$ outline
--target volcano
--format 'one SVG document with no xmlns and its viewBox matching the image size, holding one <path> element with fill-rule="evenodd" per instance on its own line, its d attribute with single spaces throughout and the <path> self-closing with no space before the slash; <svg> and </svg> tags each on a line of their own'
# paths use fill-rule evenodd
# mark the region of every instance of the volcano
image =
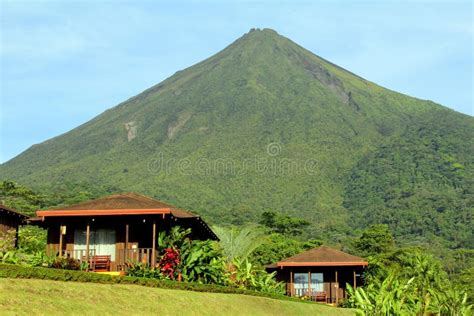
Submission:
<svg viewBox="0 0 474 316">
<path fill-rule="evenodd" d="M 450 247 L 463 247 L 474 244 L 472 233 L 472 210 L 474 203 L 474 119 L 432 102 L 411 97 L 381 87 L 314 54 L 270 29 L 252 29 L 220 52 L 197 64 L 178 72 L 162 82 L 110 109 L 71 131 L 36 145 L 0 166 L 0 178 L 14 180 L 44 192 L 78 186 L 99 192 L 133 191 L 148 195 L 200 214 L 210 222 L 238 224 L 257 220 L 263 211 L 271 210 L 307 219 L 315 224 L 315 236 L 337 236 L 374 223 L 388 223 L 398 238 L 429 241 L 436 237 Z"/>
</svg>

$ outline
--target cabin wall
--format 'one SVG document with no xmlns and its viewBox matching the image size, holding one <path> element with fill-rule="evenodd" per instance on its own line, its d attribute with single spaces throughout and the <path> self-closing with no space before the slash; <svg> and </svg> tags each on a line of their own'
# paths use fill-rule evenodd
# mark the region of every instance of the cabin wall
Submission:
<svg viewBox="0 0 474 316">
<path fill-rule="evenodd" d="M 15 231 L 15 238 L 12 242 L 10 246 L 13 247 L 17 247 L 18 230 L 20 222 L 18 218 L 13 217 L 3 213 L 0 213 L 0 234 L 5 234 L 9 232 L 10 231 Z"/>
<path fill-rule="evenodd" d="M 0 231 L 1 233 L 5 233 L 11 230 L 17 230 L 19 226 L 19 220 L 10 216 L 6 216 L 2 214 L 0 216 Z"/>
</svg>

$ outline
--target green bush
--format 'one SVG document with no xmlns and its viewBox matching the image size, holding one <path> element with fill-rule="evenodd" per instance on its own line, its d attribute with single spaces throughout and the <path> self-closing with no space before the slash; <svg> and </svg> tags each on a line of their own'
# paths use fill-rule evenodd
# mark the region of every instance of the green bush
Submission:
<svg viewBox="0 0 474 316">
<path fill-rule="evenodd" d="M 242 288 L 280 295 L 283 295 L 284 291 L 284 284 L 280 282 L 277 282 L 275 278 L 276 272 L 269 274 L 265 270 L 257 268 L 248 261 L 248 259 L 242 260 L 235 258 L 229 267 L 228 277 L 231 285 Z"/>
<path fill-rule="evenodd" d="M 164 279 L 162 275 L 160 270 L 150 267 L 148 264 L 140 262 L 128 262 L 127 265 L 127 269 L 128 267 L 127 273 L 129 276 L 145 278 Z"/>
<path fill-rule="evenodd" d="M 58 269 L 76 270 L 80 270 L 81 269 L 81 265 L 80 260 L 75 259 L 68 257 L 56 257 L 54 261 L 50 267 Z"/>
<path fill-rule="evenodd" d="M 208 240 L 204 241 L 196 240 L 192 241 L 188 239 L 180 247 L 181 261 L 178 267 L 182 274 L 183 280 L 187 282 L 210 283 L 224 285 L 226 285 L 228 282 L 225 276 L 225 261 L 222 255 L 222 251 L 217 246 L 216 242 Z"/>
<path fill-rule="evenodd" d="M 18 234 L 18 248 L 26 253 L 30 253 L 45 252 L 47 242 L 46 241 L 46 230 L 42 228 L 35 226 L 28 225 L 24 226 L 20 226 Z"/>
</svg>

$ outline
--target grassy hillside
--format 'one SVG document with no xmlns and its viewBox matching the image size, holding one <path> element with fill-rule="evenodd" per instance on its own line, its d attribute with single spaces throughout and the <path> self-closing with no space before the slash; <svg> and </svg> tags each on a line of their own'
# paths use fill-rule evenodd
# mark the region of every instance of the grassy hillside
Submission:
<svg viewBox="0 0 474 316">
<path fill-rule="evenodd" d="M 66 314 L 73 315 L 109 314 L 120 315 L 148 315 L 152 314 L 169 315 L 313 315 L 354 315 L 350 310 L 333 308 L 324 305 L 293 302 L 242 295 L 207 293 L 151 288 L 129 285 L 111 285 L 24 279 L 6 279 L 0 278 L 0 307 L 3 315 L 62 315 Z"/>
<path fill-rule="evenodd" d="M 327 239 L 346 234 L 374 222 L 388 223 L 402 241 L 431 241 L 434 236 L 444 243 L 455 231 L 470 231 L 447 241 L 445 246 L 453 248 L 472 245 L 472 217 L 474 184 L 468 180 L 474 178 L 474 118 L 454 112 L 432 102 L 409 97 L 383 88 L 351 73 L 313 54 L 272 30 L 253 30 L 207 60 L 179 72 L 157 85 L 107 111 L 67 133 L 32 147 L 20 155 L 0 166 L 0 178 L 16 180 L 22 184 L 53 194 L 72 191 L 83 197 L 119 191 L 136 191 L 197 212 L 213 223 L 241 223 L 254 220 L 264 211 L 270 210 L 306 218 L 315 224 L 313 237 Z M 448 205 L 441 211 L 439 199 L 441 195 Z"/>
</svg>

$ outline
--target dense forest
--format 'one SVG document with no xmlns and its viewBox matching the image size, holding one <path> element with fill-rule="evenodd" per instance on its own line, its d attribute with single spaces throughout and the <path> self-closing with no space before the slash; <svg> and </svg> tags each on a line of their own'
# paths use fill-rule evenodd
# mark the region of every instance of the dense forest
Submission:
<svg viewBox="0 0 474 316">
<path fill-rule="evenodd" d="M 423 245 L 434 251 L 447 248 L 452 249 L 472 248 L 474 244 L 474 212 L 474 180 L 473 165 L 474 157 L 469 153 L 472 149 L 472 139 L 466 139 L 469 129 L 451 118 L 447 119 L 440 113 L 436 113 L 409 127 L 400 137 L 390 139 L 375 150 L 364 157 L 352 170 L 346 189 L 344 206 L 350 211 L 351 220 L 357 228 L 363 228 L 369 224 L 380 223 L 388 224 L 400 243 Z"/>
</svg>

